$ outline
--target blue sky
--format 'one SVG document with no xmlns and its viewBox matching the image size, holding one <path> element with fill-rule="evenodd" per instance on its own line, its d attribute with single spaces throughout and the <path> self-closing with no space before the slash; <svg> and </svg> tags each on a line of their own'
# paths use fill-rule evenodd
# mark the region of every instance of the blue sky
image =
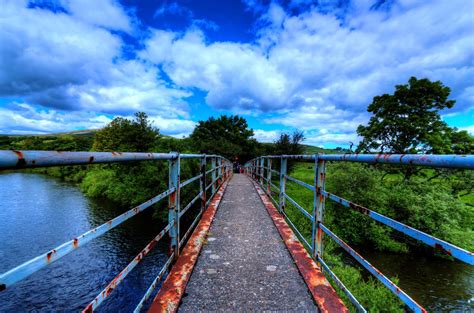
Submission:
<svg viewBox="0 0 474 313">
<path fill-rule="evenodd" d="M 215 1 L 63 0 L 0 0 L 0 133 L 45 133 L 100 128 L 116 116 L 131 117 L 135 111 L 145 111 L 162 133 L 178 137 L 186 136 L 191 132 L 197 121 L 222 114 L 240 114 L 246 118 L 259 141 L 272 141 L 283 131 L 304 130 L 307 144 L 329 147 L 346 146 L 359 140 L 354 129 L 368 121 L 367 106 L 375 95 L 392 92 L 396 84 L 406 83 L 410 76 L 440 80 L 452 89 L 451 98 L 457 101 L 453 109 L 443 112 L 443 119 L 451 125 L 474 133 L 474 1 L 377 0 L 329 1 L 288 0 L 284 1 L 238 0 Z"/>
</svg>

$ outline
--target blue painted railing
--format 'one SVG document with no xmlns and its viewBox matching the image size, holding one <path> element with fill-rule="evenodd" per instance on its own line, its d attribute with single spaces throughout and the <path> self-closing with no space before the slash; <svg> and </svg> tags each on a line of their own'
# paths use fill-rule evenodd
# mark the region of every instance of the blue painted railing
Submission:
<svg viewBox="0 0 474 313">
<path fill-rule="evenodd" d="M 196 226 L 205 210 L 220 187 L 232 174 L 232 163 L 221 156 L 214 155 L 167 153 L 138 153 L 116 152 L 69 152 L 47 151 L 0 151 L 0 170 L 9 170 L 55 166 L 129 162 L 136 161 L 167 160 L 169 164 L 169 182 L 168 189 L 145 202 L 135 207 L 99 226 L 84 233 L 61 245 L 18 266 L 0 275 L 0 292 L 10 287 L 14 284 L 56 261 L 92 240 L 104 234 L 165 198 L 168 198 L 168 223 L 164 228 L 90 303 L 83 312 L 90 312 L 96 309 L 155 246 L 166 233 L 170 235 L 171 254 L 150 286 L 136 307 L 134 312 L 139 312 L 145 304 L 164 275 L 179 255 L 181 249 L 191 233 L 192 229 Z M 199 170 L 200 174 L 181 183 L 180 175 L 181 169 L 180 163 L 182 159 L 195 159 L 200 160 Z M 181 237 L 180 230 L 180 218 L 200 199 L 201 201 L 200 211 L 185 234 Z M 200 191 L 193 199 L 182 208 L 180 193 L 181 189 L 190 184 L 199 181 Z M 207 174 L 211 174 L 210 184 L 206 182 Z M 211 168 L 207 171 L 208 159 Z"/>
<path fill-rule="evenodd" d="M 426 310 L 335 234 L 323 223 L 323 216 L 325 205 L 325 200 L 327 199 L 366 215 L 378 222 L 407 235 L 470 265 L 474 265 L 474 253 L 470 252 L 371 210 L 335 195 L 325 190 L 326 166 L 326 161 L 340 161 L 376 164 L 375 163 L 414 166 L 425 166 L 439 168 L 474 169 L 474 155 L 414 155 L 366 154 L 345 154 L 321 155 L 290 155 L 268 156 L 259 157 L 250 161 L 245 164 L 245 172 L 259 183 L 278 208 L 279 212 L 284 215 L 302 242 L 326 274 L 330 276 L 348 297 L 359 312 L 367 312 L 364 308 L 333 272 L 323 259 L 322 233 L 326 234 L 354 258 L 398 297 L 412 310 L 416 312 L 426 312 Z M 287 172 L 287 164 L 289 159 L 294 160 L 301 160 L 314 162 L 314 184 L 309 184 L 289 176 Z M 285 212 L 286 201 L 288 201 L 312 222 L 312 235 L 311 244 L 307 241 Z M 313 208 L 308 212 L 286 193 L 286 184 L 287 180 L 313 191 Z M 280 160 L 280 171 L 276 171 L 272 166 L 272 160 Z M 272 174 L 279 175 L 279 185 L 272 184 Z M 273 196 L 272 188 L 278 191 L 278 202 Z"/>
</svg>

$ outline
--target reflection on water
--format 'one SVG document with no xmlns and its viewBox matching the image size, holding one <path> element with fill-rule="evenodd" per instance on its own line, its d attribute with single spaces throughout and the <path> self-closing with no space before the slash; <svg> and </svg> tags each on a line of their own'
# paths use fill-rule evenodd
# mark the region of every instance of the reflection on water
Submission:
<svg viewBox="0 0 474 313">
<path fill-rule="evenodd" d="M 123 209 L 103 201 L 93 201 L 87 198 L 73 185 L 40 175 L 20 173 L 0 174 L 0 272 L 3 272 L 64 242 L 88 230 L 101 224 L 123 212 Z M 0 293 L 0 312 L 36 311 L 77 311 L 83 309 L 135 256 L 163 227 L 151 219 L 152 211 L 143 213 L 104 235 L 96 239 L 46 268 L 34 274 L 25 280 Z M 167 240 L 165 239 L 123 282 L 107 301 L 100 306 L 101 311 L 132 311 L 166 260 L 167 254 Z"/>
<path fill-rule="evenodd" d="M 412 298 L 431 312 L 449 311 L 462 312 L 474 312 L 474 267 L 459 261 L 452 261 L 437 257 L 418 254 L 405 254 L 383 253 L 372 251 L 366 251 L 362 250 L 361 253 L 364 257 L 388 277 L 398 277 L 399 281 L 399 286 Z"/>
</svg>

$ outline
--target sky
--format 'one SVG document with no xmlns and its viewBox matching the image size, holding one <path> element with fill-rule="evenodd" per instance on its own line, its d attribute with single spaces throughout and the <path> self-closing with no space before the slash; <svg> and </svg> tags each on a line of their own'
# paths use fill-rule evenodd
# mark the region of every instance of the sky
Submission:
<svg viewBox="0 0 474 313">
<path fill-rule="evenodd" d="M 153 0 L 0 0 L 0 134 L 37 134 L 101 128 L 117 116 L 130 117 L 137 111 L 145 111 L 162 134 L 180 137 L 189 135 L 198 121 L 224 114 L 238 114 L 246 118 L 257 139 L 263 142 L 273 142 L 281 132 L 304 131 L 306 144 L 332 148 L 359 142 L 355 129 L 370 118 L 367 108 L 374 96 L 394 92 L 394 85 L 406 83 L 411 76 L 441 81 L 452 89 L 451 98 L 457 101 L 453 109 L 442 111 L 442 118 L 450 125 L 474 133 L 474 0 L 322 0 L 318 1 L 298 0 L 273 1 L 253 0 L 183 0 L 179 1 Z"/>
</svg>

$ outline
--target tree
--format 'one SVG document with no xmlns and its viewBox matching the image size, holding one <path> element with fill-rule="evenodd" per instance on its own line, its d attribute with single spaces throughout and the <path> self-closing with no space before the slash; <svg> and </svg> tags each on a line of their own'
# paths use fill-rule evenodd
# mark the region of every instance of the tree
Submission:
<svg viewBox="0 0 474 313">
<path fill-rule="evenodd" d="M 298 155 L 304 153 L 304 147 L 300 144 L 304 139 L 304 133 L 298 130 L 294 130 L 292 134 L 286 133 L 281 133 L 279 139 L 274 142 L 274 154 L 279 155 Z"/>
<path fill-rule="evenodd" d="M 448 127 L 441 119 L 438 111 L 447 108 L 452 108 L 455 102 L 454 100 L 448 100 L 450 88 L 443 85 L 440 81 L 432 82 L 427 79 L 419 79 L 411 77 L 406 85 L 397 85 L 394 94 L 386 94 L 374 97 L 373 101 L 368 108 L 368 112 L 374 113 L 367 126 L 359 125 L 356 132 L 363 138 L 358 147 L 358 151 L 370 152 L 375 151 L 385 153 L 395 153 L 400 154 L 421 152 L 428 153 L 435 151 L 438 147 L 436 138 L 442 138 L 442 134 Z"/>
<path fill-rule="evenodd" d="M 240 162 L 244 162 L 254 156 L 258 147 L 258 142 L 253 137 L 254 133 L 252 129 L 249 129 L 247 122 L 244 118 L 236 115 L 227 116 L 222 114 L 219 118 L 210 117 L 208 120 L 199 122 L 190 137 L 196 149 L 201 152 L 209 154 L 217 154 L 222 155 L 230 159 L 238 158 Z"/>
<path fill-rule="evenodd" d="M 134 120 L 118 117 L 102 129 L 96 133 L 92 149 L 95 151 L 109 151 L 144 152 L 149 151 L 152 149 L 159 134 L 159 130 L 152 126 L 148 119 L 147 113 L 142 112 L 138 112 L 134 114 L 135 118 Z"/>
</svg>

